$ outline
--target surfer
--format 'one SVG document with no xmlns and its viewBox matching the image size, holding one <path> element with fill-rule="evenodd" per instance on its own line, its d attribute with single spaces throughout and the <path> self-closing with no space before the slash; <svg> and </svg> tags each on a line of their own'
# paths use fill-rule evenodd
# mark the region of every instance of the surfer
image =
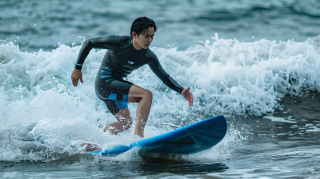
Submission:
<svg viewBox="0 0 320 179">
<path fill-rule="evenodd" d="M 190 87 L 185 89 L 178 84 L 161 66 L 157 57 L 149 48 L 157 28 L 156 24 L 152 19 L 145 17 L 139 17 L 132 22 L 130 36 L 116 36 L 112 35 L 105 37 L 94 38 L 85 41 L 81 49 L 74 69 L 71 75 L 72 83 L 76 88 L 79 80 L 83 83 L 82 74 L 81 70 L 84 62 L 89 53 L 92 48 L 101 49 L 108 49 L 100 66 L 95 82 L 95 91 L 99 99 L 101 99 L 106 105 L 109 110 L 115 117 L 118 121 L 105 126 L 103 130 L 104 132 L 108 131 L 112 134 L 117 134 L 130 128 L 132 124 L 132 120 L 130 114 L 127 104 L 129 102 L 138 104 L 136 115 L 136 122 L 134 134 L 143 138 L 144 136 L 144 130 L 149 114 L 153 96 L 152 92 L 136 85 L 126 80 L 126 78 L 132 71 L 137 69 L 146 64 L 148 64 L 151 69 L 159 79 L 171 89 L 181 94 L 189 103 L 189 107 L 193 105 L 193 95 L 190 91 Z"/>
</svg>

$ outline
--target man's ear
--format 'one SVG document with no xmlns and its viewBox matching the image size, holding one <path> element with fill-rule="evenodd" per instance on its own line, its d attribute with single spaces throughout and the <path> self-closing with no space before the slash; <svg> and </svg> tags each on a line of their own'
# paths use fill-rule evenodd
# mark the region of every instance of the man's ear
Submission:
<svg viewBox="0 0 320 179">
<path fill-rule="evenodd" d="M 133 30 L 132 34 L 133 38 L 136 38 L 136 34 Z"/>
</svg>

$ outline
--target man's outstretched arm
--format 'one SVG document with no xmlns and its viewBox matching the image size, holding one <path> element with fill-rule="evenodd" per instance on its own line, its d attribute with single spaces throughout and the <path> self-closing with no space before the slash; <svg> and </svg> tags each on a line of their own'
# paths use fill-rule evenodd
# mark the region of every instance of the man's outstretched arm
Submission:
<svg viewBox="0 0 320 179">
<path fill-rule="evenodd" d="M 165 84 L 170 88 L 175 91 L 181 94 L 189 103 L 189 107 L 193 105 L 193 95 L 190 91 L 190 87 L 189 87 L 186 89 L 185 89 L 178 84 L 170 75 L 165 72 L 157 58 L 152 58 L 148 64 L 151 69 L 161 81 Z"/>
</svg>

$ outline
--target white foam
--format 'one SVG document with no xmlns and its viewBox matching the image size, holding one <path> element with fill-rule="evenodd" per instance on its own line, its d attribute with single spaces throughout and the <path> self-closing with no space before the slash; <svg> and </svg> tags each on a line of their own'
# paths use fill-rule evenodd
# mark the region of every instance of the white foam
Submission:
<svg viewBox="0 0 320 179">
<path fill-rule="evenodd" d="M 267 116 L 262 117 L 265 119 L 269 119 L 274 122 L 278 122 L 289 123 L 298 123 L 296 121 L 288 120 L 287 120 L 284 118 L 281 117 Z"/>
<path fill-rule="evenodd" d="M 158 57 L 164 69 L 180 84 L 184 87 L 191 87 L 191 91 L 194 95 L 194 106 L 189 110 L 187 101 L 183 97 L 168 89 L 152 72 L 147 65 L 133 72 L 129 77 L 130 81 L 153 92 L 154 98 L 145 134 L 146 138 L 158 135 L 174 129 L 173 123 L 179 127 L 186 121 L 192 123 L 203 118 L 203 115 L 213 116 L 219 114 L 249 114 L 259 116 L 272 113 L 277 109 L 282 109 L 278 102 L 286 95 L 294 95 L 302 98 L 308 90 L 315 90 L 320 92 L 320 36 L 309 39 L 304 42 L 289 41 L 285 42 L 270 41 L 265 39 L 253 42 L 240 42 L 235 39 L 219 39 L 217 35 L 213 40 L 193 45 L 184 51 L 179 51 L 175 48 L 151 48 Z M 133 130 L 117 136 L 111 136 L 98 128 L 117 120 L 109 113 L 104 105 L 96 96 L 94 88 L 95 77 L 106 50 L 92 50 L 86 60 L 82 70 L 84 83 L 75 88 L 71 84 L 70 76 L 81 46 L 71 47 L 62 44 L 56 49 L 50 52 L 41 50 L 37 53 L 22 52 L 14 43 L 1 43 L 0 48 L 0 108 L 0 137 L 1 141 L 0 150 L 0 159 L 5 160 L 42 160 L 44 156 L 37 152 L 23 152 L 34 148 L 27 145 L 49 148 L 55 152 L 70 152 L 70 147 L 84 141 L 97 143 L 104 147 L 120 143 L 126 144 L 132 141 L 129 136 L 133 136 Z M 205 159 L 209 154 L 215 158 L 216 148 L 196 156 Z M 129 104 L 129 108 L 134 120 L 137 104 Z M 226 141 L 234 140 L 238 134 L 228 134 Z M 218 144 L 223 148 L 230 146 L 230 142 Z M 171 124 L 160 127 L 155 127 L 165 123 Z M 41 143 L 33 140 L 42 138 Z M 294 123 L 295 121 L 286 120 L 286 122 Z M 233 126 L 232 131 L 239 131 Z M 197 112 L 201 113 L 200 117 Z"/>
</svg>

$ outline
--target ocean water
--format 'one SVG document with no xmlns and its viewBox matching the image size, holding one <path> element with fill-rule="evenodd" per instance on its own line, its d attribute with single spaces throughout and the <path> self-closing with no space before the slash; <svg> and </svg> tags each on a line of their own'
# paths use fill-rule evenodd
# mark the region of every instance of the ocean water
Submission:
<svg viewBox="0 0 320 179">
<path fill-rule="evenodd" d="M 320 130 L 320 1 L 315 0 L 301 1 L 294 0 L 260 1 L 239 0 L 193 1 L 105 1 L 5 1 L 0 1 L 0 177 L 5 178 L 217 178 L 320 178 L 319 136 Z M 115 157 L 95 156 L 84 154 L 80 144 L 84 142 L 90 142 L 98 144 L 104 148 L 119 144 L 126 145 L 136 140 L 131 129 L 117 135 L 112 135 L 102 132 L 104 125 L 117 121 L 96 96 L 94 89 L 94 80 L 106 50 L 92 50 L 86 60 L 82 71 L 84 83 L 75 88 L 71 84 L 71 74 L 81 46 L 85 39 L 108 35 L 128 35 L 132 21 L 138 16 L 147 16 L 153 18 L 159 27 L 150 48 L 158 57 L 165 70 L 184 87 L 191 87 L 191 91 L 194 95 L 194 106 L 190 109 L 186 100 L 168 88 L 145 66 L 133 72 L 127 79 L 132 82 L 153 92 L 153 102 L 145 133 L 146 138 L 165 133 L 212 116 L 223 114 L 228 121 L 229 127 L 227 134 L 223 141 L 213 148 L 193 155 L 173 156 L 166 158 L 141 158 L 137 148 Z M 134 120 L 137 104 L 129 104 L 129 108 Z"/>
</svg>

